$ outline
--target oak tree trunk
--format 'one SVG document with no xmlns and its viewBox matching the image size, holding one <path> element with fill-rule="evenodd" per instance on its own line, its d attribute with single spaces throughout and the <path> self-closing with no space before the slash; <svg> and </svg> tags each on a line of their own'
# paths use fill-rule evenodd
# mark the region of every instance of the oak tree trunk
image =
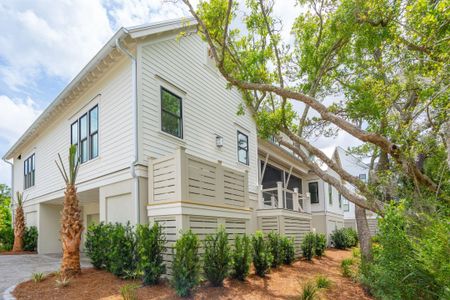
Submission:
<svg viewBox="0 0 450 300">
<path fill-rule="evenodd" d="M 355 205 L 355 214 L 357 226 L 358 236 L 360 244 L 362 262 L 364 263 L 372 261 L 372 245 L 371 236 L 367 220 L 366 213 L 365 209 Z"/>
<path fill-rule="evenodd" d="M 79 207 L 75 186 L 68 184 L 66 188 L 63 208 L 61 220 L 61 236 L 63 255 L 61 267 L 61 277 L 70 277 L 81 272 L 80 263 L 80 254 L 81 234 L 83 229 L 81 217 L 81 210 Z"/>
</svg>

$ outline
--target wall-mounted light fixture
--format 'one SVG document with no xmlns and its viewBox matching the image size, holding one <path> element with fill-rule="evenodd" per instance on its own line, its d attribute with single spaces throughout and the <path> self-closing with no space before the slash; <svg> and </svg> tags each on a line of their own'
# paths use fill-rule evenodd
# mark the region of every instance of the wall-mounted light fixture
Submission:
<svg viewBox="0 0 450 300">
<path fill-rule="evenodd" d="M 219 135 L 216 135 L 216 146 L 219 148 L 223 147 L 223 137 Z"/>
</svg>

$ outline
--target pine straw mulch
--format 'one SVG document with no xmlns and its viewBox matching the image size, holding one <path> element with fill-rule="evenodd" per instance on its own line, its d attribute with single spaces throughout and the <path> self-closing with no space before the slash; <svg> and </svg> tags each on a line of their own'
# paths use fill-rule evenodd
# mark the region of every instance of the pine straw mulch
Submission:
<svg viewBox="0 0 450 300">
<path fill-rule="evenodd" d="M 351 251 L 337 250 L 327 250 L 325 257 L 308 262 L 303 260 L 297 261 L 291 266 L 283 266 L 273 270 L 264 279 L 252 274 L 243 282 L 227 279 L 222 287 L 212 287 L 205 283 L 195 290 L 192 299 L 298 299 L 303 284 L 319 275 L 327 276 L 333 282 L 330 288 L 320 291 L 320 299 L 371 299 L 359 284 L 341 275 L 340 264 L 342 260 L 351 256 Z M 138 281 L 122 280 L 105 271 L 92 269 L 83 269 L 82 274 L 72 278 L 68 286 L 58 288 L 55 283 L 56 275 L 52 274 L 47 276 L 42 282 L 35 283 L 31 280 L 18 285 L 13 294 L 18 300 L 25 299 L 72 299 L 76 300 L 89 299 L 117 300 L 122 299 L 120 295 L 120 287 L 133 282 L 140 284 Z M 179 299 L 166 281 L 156 286 L 148 287 L 142 287 L 138 289 L 138 299 Z"/>
<path fill-rule="evenodd" d="M 15 251 L 17 252 L 11 251 L 0 251 L 0 255 L 24 255 L 33 254 L 37 254 L 37 252 L 33 251 Z"/>
</svg>

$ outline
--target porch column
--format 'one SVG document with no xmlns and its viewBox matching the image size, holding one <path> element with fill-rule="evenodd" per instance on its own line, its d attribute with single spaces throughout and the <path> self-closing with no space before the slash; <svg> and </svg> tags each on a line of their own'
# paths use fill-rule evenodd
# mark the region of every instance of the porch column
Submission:
<svg viewBox="0 0 450 300">
<path fill-rule="evenodd" d="M 304 211 L 308 213 L 311 213 L 311 202 L 310 193 L 308 192 L 306 193 L 305 194 L 305 201 L 303 202 L 304 206 Z"/>
<path fill-rule="evenodd" d="M 295 211 L 299 211 L 299 197 L 298 188 L 294 188 L 293 199 L 293 210 Z"/>
<path fill-rule="evenodd" d="M 277 184 L 277 192 L 278 204 L 278 208 L 284 208 L 283 201 L 284 197 L 283 196 L 283 183 L 280 181 L 278 181 Z"/>
<path fill-rule="evenodd" d="M 258 185 L 258 205 L 259 209 L 264 209 L 264 201 L 263 194 L 262 189 L 263 191 L 263 187 L 262 185 Z"/>
</svg>

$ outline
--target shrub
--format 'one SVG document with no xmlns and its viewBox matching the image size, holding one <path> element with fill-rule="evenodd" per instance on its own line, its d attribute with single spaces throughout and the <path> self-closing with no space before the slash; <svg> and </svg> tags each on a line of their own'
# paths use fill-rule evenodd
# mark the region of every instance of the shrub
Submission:
<svg viewBox="0 0 450 300">
<path fill-rule="evenodd" d="M 316 256 L 321 257 L 323 256 L 327 245 L 327 241 L 326 236 L 325 234 L 317 233 L 315 236 L 315 254 Z"/>
<path fill-rule="evenodd" d="M 270 244 L 265 240 L 263 232 L 258 231 L 252 236 L 253 256 L 253 262 L 257 275 L 263 278 L 268 271 L 272 263 L 273 258 L 270 249 Z"/>
<path fill-rule="evenodd" d="M 206 277 L 214 286 L 220 286 L 223 284 L 223 280 L 227 277 L 230 269 L 231 262 L 231 258 L 230 247 L 228 243 L 228 235 L 222 226 L 217 233 L 211 235 L 207 235 L 204 242 L 205 253 L 204 254 L 204 263 L 203 270 Z"/>
<path fill-rule="evenodd" d="M 312 260 L 313 257 L 315 253 L 315 234 L 312 232 L 310 232 L 305 235 L 301 244 L 301 247 L 303 255 L 307 260 Z"/>
<path fill-rule="evenodd" d="M 271 267 L 276 267 L 280 266 L 283 262 L 283 254 L 282 247 L 281 236 L 278 232 L 271 231 L 268 235 L 268 241 L 270 249 L 270 252 L 272 256 L 272 260 Z"/>
<path fill-rule="evenodd" d="M 152 227 L 145 225 L 139 225 L 136 230 L 139 261 L 139 269 L 143 271 L 143 283 L 147 285 L 158 284 L 160 277 L 166 270 L 163 260 L 163 253 L 165 250 L 166 239 L 161 227 L 158 223 L 154 223 Z"/>
<path fill-rule="evenodd" d="M 326 277 L 327 276 L 320 275 L 316 277 L 316 285 L 318 289 L 326 289 L 330 287 L 331 285 L 331 280 Z"/>
<path fill-rule="evenodd" d="M 109 231 L 110 235 L 110 244 L 107 249 L 108 254 L 107 269 L 116 276 L 124 278 L 132 278 L 137 276 L 136 272 L 137 270 L 136 237 L 132 227 L 128 221 L 127 225 L 124 225 L 117 223 L 111 227 Z"/>
<path fill-rule="evenodd" d="M 283 255 L 282 259 L 284 264 L 291 265 L 295 258 L 295 251 L 294 238 L 284 237 L 282 237 L 281 242 L 282 253 Z"/>
<path fill-rule="evenodd" d="M 37 273 L 33 273 L 32 275 L 32 279 L 34 283 L 35 281 L 35 283 L 43 281 L 45 277 L 43 273 L 39 272 Z"/>
<path fill-rule="evenodd" d="M 355 230 L 351 228 L 342 228 L 334 231 L 331 235 L 331 240 L 335 248 L 340 249 L 345 249 L 357 246 L 358 240 L 357 234 Z"/>
<path fill-rule="evenodd" d="M 93 266 L 98 269 L 105 267 L 107 263 L 108 253 L 111 246 L 110 235 L 110 230 L 111 226 L 105 224 L 102 222 L 99 224 L 91 224 L 88 228 L 86 236 L 85 248 L 86 248 L 87 255 L 90 259 Z"/>
<path fill-rule="evenodd" d="M 198 254 L 199 242 L 198 237 L 190 230 L 182 234 L 181 238 L 176 243 L 173 263 L 172 268 L 173 275 L 172 282 L 177 294 L 182 297 L 189 296 L 193 287 L 194 287 L 199 283 L 200 273 L 200 262 Z"/>
<path fill-rule="evenodd" d="M 349 248 L 356 247 L 358 243 L 358 236 L 357 231 L 352 228 L 345 228 L 343 229 L 347 237 L 347 247 Z"/>
<path fill-rule="evenodd" d="M 233 260 L 232 267 L 233 269 L 232 276 L 237 279 L 243 281 L 245 280 L 249 273 L 250 266 L 252 259 L 252 254 L 251 241 L 249 237 L 245 235 L 236 235 L 235 239 L 234 250 L 232 256 L 232 262 Z"/>
<path fill-rule="evenodd" d="M 34 226 L 30 226 L 32 227 L 26 227 L 24 232 L 23 239 L 23 250 L 26 251 L 37 251 L 38 232 L 36 227 Z"/>
<path fill-rule="evenodd" d="M 301 293 L 299 299 L 302 300 L 312 300 L 317 299 L 317 297 L 318 289 L 316 285 L 313 281 L 309 281 L 304 284 L 304 285 Z"/>
<path fill-rule="evenodd" d="M 346 258 L 348 259 L 344 259 L 341 263 L 341 267 L 342 273 L 344 277 L 353 277 L 353 273 L 351 269 L 351 265 L 352 266 L 354 262 L 352 258 Z"/>
<path fill-rule="evenodd" d="M 126 300 L 136 300 L 138 299 L 137 294 L 137 289 L 140 287 L 136 284 L 124 284 L 120 289 L 120 293 L 123 299 Z"/>
<path fill-rule="evenodd" d="M 66 287 L 70 284 L 71 280 L 69 277 L 62 277 L 58 279 L 56 279 L 56 285 L 58 288 L 62 288 Z"/>
<path fill-rule="evenodd" d="M 9 251 L 12 249 L 14 240 L 14 232 L 12 227 L 4 227 L 4 228 L 0 230 L 0 251 Z"/>
</svg>

